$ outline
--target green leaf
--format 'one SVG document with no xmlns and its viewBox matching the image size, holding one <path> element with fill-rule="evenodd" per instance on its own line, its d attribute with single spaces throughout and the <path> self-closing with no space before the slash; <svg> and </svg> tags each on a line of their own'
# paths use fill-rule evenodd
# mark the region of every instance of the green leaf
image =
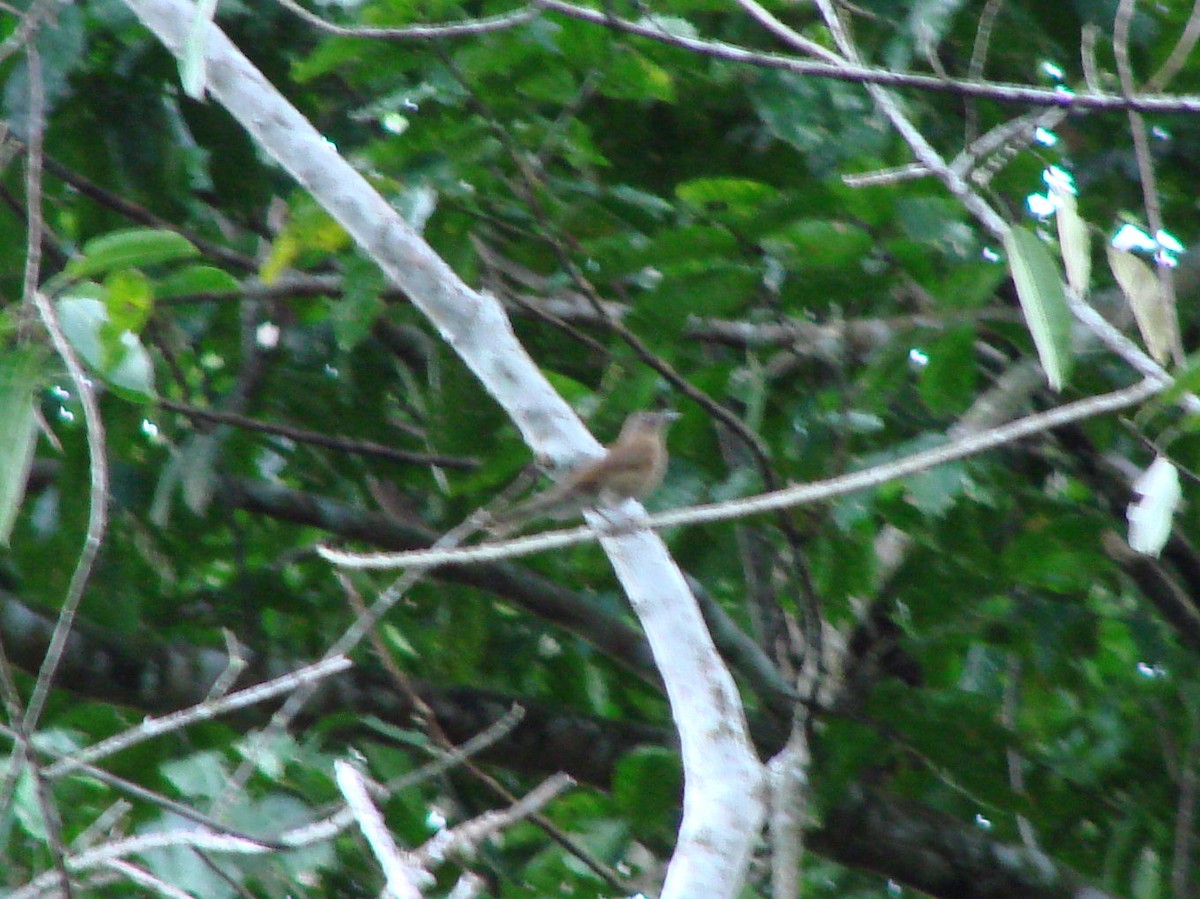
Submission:
<svg viewBox="0 0 1200 899">
<path fill-rule="evenodd" d="M 973 327 L 953 328 L 924 348 L 928 361 L 921 372 L 919 387 L 922 399 L 932 412 L 939 415 L 952 414 L 964 410 L 974 399 L 977 377 L 977 367 L 974 349 L 976 334 Z"/>
<path fill-rule="evenodd" d="M 1095 530 L 1095 524 L 1070 519 L 1062 516 L 1018 535 L 1003 550 L 1003 563 L 1015 581 L 1031 587 L 1061 593 L 1088 590 L 1094 583 L 1098 572 L 1110 566 L 1096 548 L 1099 544 L 1099 537 Z"/>
<path fill-rule="evenodd" d="M 151 401 L 155 396 L 153 368 L 149 355 L 135 334 L 129 331 L 115 332 L 109 321 L 106 305 L 102 300 L 85 296 L 61 298 L 56 306 L 64 334 L 83 360 L 106 380 L 111 387 L 125 398 L 135 402 Z"/>
<path fill-rule="evenodd" d="M 207 899 L 230 899 L 238 895 L 238 888 L 244 877 L 239 867 L 228 865 L 218 869 L 206 858 L 192 848 L 182 845 L 170 845 L 145 852 L 143 858 L 146 867 L 156 877 L 192 895 L 203 896 Z M 196 824 L 173 813 L 166 813 L 157 820 L 137 829 L 140 836 L 193 830 Z"/>
<path fill-rule="evenodd" d="M 768 71 L 757 73 L 748 91 L 755 110 L 768 130 L 778 138 L 801 151 L 816 174 L 825 175 L 845 159 L 876 155 L 884 149 L 889 139 L 887 130 L 862 91 L 853 86 L 821 81 L 792 73 Z"/>
<path fill-rule="evenodd" d="M 623 237 L 620 245 L 608 248 L 611 258 L 610 267 L 619 272 L 636 272 L 648 266 L 663 272 L 678 272 L 700 271 L 735 254 L 737 250 L 737 241 L 727 228 L 720 226 L 688 225 L 682 227 L 662 229 L 647 243 L 634 243 Z"/>
<path fill-rule="evenodd" d="M 284 271 L 293 266 L 304 253 L 312 252 L 324 256 L 345 248 L 349 243 L 349 237 L 343 228 L 322 208 L 309 199 L 301 197 L 290 210 L 290 219 L 274 240 L 267 258 L 260 267 L 259 276 L 263 283 L 270 284 Z"/>
<path fill-rule="evenodd" d="M 183 267 L 164 278 L 156 284 L 155 294 L 159 299 L 198 294 L 225 294 L 237 292 L 241 287 L 239 280 L 222 269 L 208 265 L 198 264 Z"/>
<path fill-rule="evenodd" d="M 915 242 L 936 247 L 941 251 L 958 259 L 972 258 L 975 241 L 973 232 L 964 220 L 965 214 L 960 205 L 953 200 L 937 197 L 915 196 L 903 198 L 896 206 L 897 222 L 905 235 Z"/>
<path fill-rule="evenodd" d="M 0 353 L 0 433 L 0 546 L 8 546 L 12 529 L 21 506 L 36 444 L 37 424 L 35 397 L 42 353 L 29 348 L 19 348 Z"/>
<path fill-rule="evenodd" d="M 1056 216 L 1060 249 L 1069 286 L 1078 297 L 1085 297 L 1089 291 L 1091 275 L 1090 235 L 1086 224 L 1078 213 L 1075 195 L 1065 188 L 1051 188 L 1052 195 L 1057 198 L 1059 204 Z"/>
<path fill-rule="evenodd" d="M 729 315 L 742 308 L 753 297 L 761 282 L 761 274 L 751 266 L 717 263 L 704 270 L 679 274 L 665 279 L 658 287 L 639 298 L 636 307 L 638 315 L 660 327 L 680 330 L 691 316 L 709 317 Z"/>
<path fill-rule="evenodd" d="M 617 52 L 613 54 L 605 79 L 600 88 L 601 94 L 615 99 L 630 100 L 651 100 L 670 103 L 675 101 L 674 81 L 670 73 L 643 55 L 622 45 L 616 45 Z"/>
<path fill-rule="evenodd" d="M 1072 360 L 1070 349 L 1070 314 L 1063 291 L 1059 271 L 1048 251 L 1036 235 L 1021 227 L 1011 227 L 1005 234 L 1004 243 L 1024 316 L 1031 333 L 1049 384 L 1056 391 L 1061 389 L 1067 380 Z"/>
<path fill-rule="evenodd" d="M 995 292 L 1007 275 L 1006 267 L 995 262 L 982 261 L 960 263 L 943 274 L 939 273 L 937 282 L 928 286 L 931 293 L 937 298 L 940 306 L 946 309 L 975 309 L 985 306 L 993 299 Z"/>
<path fill-rule="evenodd" d="M 906 477 L 903 481 L 906 497 L 914 506 L 927 515 L 939 516 L 945 513 L 963 494 L 968 484 L 966 467 L 961 461 L 936 466 L 924 472 Z"/>
<path fill-rule="evenodd" d="M 1163 894 L 1162 888 L 1163 884 L 1161 856 L 1151 846 L 1147 846 L 1139 854 L 1134 866 L 1131 887 L 1131 899 L 1160 899 Z"/>
<path fill-rule="evenodd" d="M 207 77 L 206 58 L 209 31 L 217 9 L 217 0 L 200 0 L 195 7 L 185 40 L 182 54 L 179 61 L 181 83 L 186 94 L 193 99 L 202 100 L 205 94 Z"/>
<path fill-rule="evenodd" d="M 1132 309 L 1140 332 L 1151 357 L 1160 363 L 1169 361 L 1176 328 L 1173 313 L 1163 297 L 1158 277 L 1152 268 L 1132 253 L 1109 245 L 1106 250 L 1108 262 L 1115 278 Z"/>
<path fill-rule="evenodd" d="M 637 832 L 645 837 L 672 825 L 680 805 L 682 786 L 682 780 L 679 759 L 676 753 L 664 748 L 647 746 L 639 748 L 623 756 L 616 766 L 613 779 L 613 799 Z"/>
<path fill-rule="evenodd" d="M 675 207 L 671 202 L 656 194 L 627 184 L 616 184 L 608 190 L 608 195 L 615 200 L 628 205 L 656 220 L 664 220 L 673 214 Z"/>
<path fill-rule="evenodd" d="M 685 203 L 708 215 L 741 219 L 755 215 L 763 205 L 776 197 L 779 191 L 769 185 L 755 180 L 732 178 L 700 178 L 681 183 L 676 188 L 676 196 Z"/>
<path fill-rule="evenodd" d="M 48 836 L 43 808 L 39 800 L 39 793 L 37 784 L 27 765 L 21 772 L 17 779 L 11 807 L 17 820 L 26 833 L 40 841 L 45 841 Z"/>
<path fill-rule="evenodd" d="M 144 268 L 196 256 L 199 252 L 192 243 L 176 232 L 158 229 L 129 229 L 110 233 L 94 239 L 85 244 L 82 254 L 69 262 L 65 270 L 67 274 L 75 278 L 82 278 L 116 269 L 133 268 Z"/>
<path fill-rule="evenodd" d="M 200 751 L 182 758 L 165 762 L 161 769 L 163 776 L 185 797 L 196 799 L 216 799 L 228 785 L 230 773 L 220 753 L 213 751 Z"/>
<path fill-rule="evenodd" d="M 354 257 L 345 264 L 344 277 L 345 286 L 341 300 L 333 301 L 330 318 L 337 343 L 341 349 L 348 351 L 353 349 L 366 339 L 379 316 L 384 312 L 385 304 L 381 295 L 386 283 L 377 266 L 359 257 Z"/>
<path fill-rule="evenodd" d="M 154 292 L 150 281 L 143 273 L 136 269 L 123 269 L 111 272 L 104 282 L 109 323 L 118 332 L 128 331 L 139 334 L 153 311 Z"/>
<path fill-rule="evenodd" d="M 1187 358 L 1186 363 L 1178 373 L 1170 387 L 1154 398 L 1155 404 L 1165 408 L 1173 406 L 1185 392 L 1195 392 L 1200 390 L 1200 353 L 1193 353 Z M 1189 427 L 1193 427 L 1196 421 L 1200 421 L 1200 416 L 1190 416 L 1188 420 Z"/>
<path fill-rule="evenodd" d="M 765 249 L 786 261 L 789 266 L 811 270 L 841 269 L 858 264 L 871 247 L 872 238 L 866 231 L 854 225 L 838 220 L 804 219 L 772 232 L 762 240 Z"/>
</svg>

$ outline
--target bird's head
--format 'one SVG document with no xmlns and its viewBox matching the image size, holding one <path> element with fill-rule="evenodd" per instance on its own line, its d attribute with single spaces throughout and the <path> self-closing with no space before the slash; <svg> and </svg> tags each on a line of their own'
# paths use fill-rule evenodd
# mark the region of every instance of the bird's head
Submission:
<svg viewBox="0 0 1200 899">
<path fill-rule="evenodd" d="M 640 411 L 630 414 L 623 425 L 620 437 L 627 437 L 632 435 L 665 431 L 671 423 L 681 417 L 680 413 L 672 410 L 657 410 L 653 411 Z"/>
</svg>

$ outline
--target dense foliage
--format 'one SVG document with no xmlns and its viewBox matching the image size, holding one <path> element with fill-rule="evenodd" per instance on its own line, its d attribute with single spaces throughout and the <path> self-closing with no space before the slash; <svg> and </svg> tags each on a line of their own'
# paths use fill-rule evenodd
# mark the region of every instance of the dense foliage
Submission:
<svg viewBox="0 0 1200 899">
<path fill-rule="evenodd" d="M 60 887 L 56 866 L 103 841 L 183 827 L 182 811 L 88 770 L 53 770 L 53 759 L 205 698 L 227 665 L 230 637 L 248 663 L 238 688 L 320 658 L 396 572 L 338 573 L 312 550 L 323 542 L 389 551 L 427 545 L 499 496 L 532 461 L 511 419 L 408 298 L 216 103 L 185 96 L 176 60 L 120 1 L 62 6 L 40 0 L 0 12 L 4 122 L 0 124 L 0 454 L 0 525 L 9 535 L 0 613 L 5 724 L 13 755 L 0 799 L 4 886 Z M 673 0 L 596 7 L 657 39 L 550 8 L 496 30 L 396 40 L 326 33 L 276 3 L 222 3 L 215 22 L 468 283 L 494 293 L 545 376 L 604 440 L 631 410 L 666 405 L 684 413 L 670 434 L 672 464 L 652 510 L 720 501 L 882 464 L 1029 413 L 1137 383 L 1140 373 L 1076 323 L 1065 387 L 1049 390 L 996 234 L 971 203 L 930 172 L 868 180 L 913 162 L 913 150 L 857 77 L 793 71 L 772 61 L 801 55 L 751 16 L 757 5 Z M 1136 554 L 1125 543 L 1132 482 L 1158 454 L 1200 471 L 1200 443 L 1184 393 L 1197 379 L 1180 357 L 1181 389 L 1118 413 L 1092 417 L 827 502 L 664 532 L 738 681 L 761 758 L 781 749 L 797 707 L 810 710 L 810 793 L 801 896 L 1025 896 L 1189 897 L 1200 890 L 1194 835 L 1200 743 L 1200 510 L 1184 502 L 1162 555 Z M 440 896 L 470 869 L 494 897 L 655 893 L 678 828 L 680 770 L 662 684 L 603 550 L 590 543 L 506 561 L 444 567 L 418 581 L 286 732 L 255 742 L 279 698 L 136 743 L 95 763 L 111 774 L 263 838 L 320 818 L 339 797 L 332 763 L 357 749 L 364 771 L 383 782 L 411 773 L 521 705 L 526 715 L 472 760 L 411 781 L 378 802 L 396 842 L 411 848 L 564 770 L 581 782 L 542 809 L 555 831 L 527 819 L 438 868 Z M 1164 107 L 1133 118 L 1120 106 L 1123 33 L 1138 86 L 1159 71 L 1188 28 L 1186 4 L 866 0 L 840 9 L 862 59 L 880 71 L 938 74 L 948 84 L 889 86 L 904 117 L 1004 221 L 1027 228 L 1060 266 L 1055 220 L 1028 211 L 1049 167 L 1069 172 L 1092 239 L 1091 301 L 1138 346 L 1144 344 L 1103 250 L 1123 223 L 1193 239 L 1200 122 L 1195 59 L 1148 86 Z M 179 847 L 128 857 L 132 864 L 196 896 L 379 895 L 383 878 L 357 828 L 297 851 L 243 855 Z M 97 457 L 107 464 L 107 525 L 33 739 L 37 769 L 17 749 L 52 626 L 96 535 Z M 328 22 L 383 27 L 479 20 L 513 11 L 512 2 L 371 1 L 315 8 Z M 103 445 L 44 321 L 50 308 L 98 391 Z M 1184 354 L 1196 346 L 1196 262 L 1180 251 L 1173 278 Z M 817 4 L 768 4 L 790 29 L 832 52 L 838 45 Z M 1110 107 L 1059 111 L 1047 97 L 1006 97 L 1013 84 L 1089 91 Z M 88 895 L 129 895 L 132 873 L 91 866 L 75 873 Z M 690 37 L 770 55 L 742 62 L 679 45 Z M 765 841 L 743 895 L 771 896 Z M 797 706 L 796 675 L 819 653 L 827 660 Z M 991 147 L 978 139 L 1020 116 L 1023 124 Z M 26 263 L 39 250 L 40 313 Z M 992 97 L 959 87 L 995 82 Z"/>
</svg>

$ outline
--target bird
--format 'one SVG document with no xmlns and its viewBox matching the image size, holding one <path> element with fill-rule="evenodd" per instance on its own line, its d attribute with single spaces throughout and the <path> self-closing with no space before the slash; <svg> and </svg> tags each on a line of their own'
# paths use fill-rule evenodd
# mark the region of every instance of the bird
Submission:
<svg viewBox="0 0 1200 899">
<path fill-rule="evenodd" d="M 535 518 L 569 518 L 586 510 L 615 505 L 627 499 L 642 499 L 651 494 L 662 482 L 667 466 L 666 429 L 680 416 L 676 411 L 635 411 L 627 417 L 617 438 L 607 449 L 603 456 L 572 469 L 547 490 L 496 514 L 489 528 L 495 536 L 505 536 Z"/>
</svg>

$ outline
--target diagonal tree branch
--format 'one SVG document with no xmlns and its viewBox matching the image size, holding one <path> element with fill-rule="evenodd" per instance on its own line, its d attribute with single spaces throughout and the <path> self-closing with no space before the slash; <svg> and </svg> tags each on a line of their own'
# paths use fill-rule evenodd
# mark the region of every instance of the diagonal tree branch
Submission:
<svg viewBox="0 0 1200 899">
<path fill-rule="evenodd" d="M 214 24 L 202 36 L 208 90 L 267 152 L 320 203 L 421 311 L 510 416 L 536 452 L 562 464 L 599 453 L 599 447 L 519 344 L 499 302 L 470 288 L 337 151 L 265 78 Z M 665 684 L 680 737 L 685 771 L 684 816 L 675 853 L 668 869 L 662 897 L 735 896 L 740 890 L 763 814 L 763 770 L 753 751 L 741 700 L 732 677 L 717 652 L 685 580 L 656 535 L 646 532 L 607 538 L 602 542 L 649 640 Z M 182 0 L 126 0 L 135 14 L 178 59 L 184 57 L 193 8 Z"/>
</svg>

